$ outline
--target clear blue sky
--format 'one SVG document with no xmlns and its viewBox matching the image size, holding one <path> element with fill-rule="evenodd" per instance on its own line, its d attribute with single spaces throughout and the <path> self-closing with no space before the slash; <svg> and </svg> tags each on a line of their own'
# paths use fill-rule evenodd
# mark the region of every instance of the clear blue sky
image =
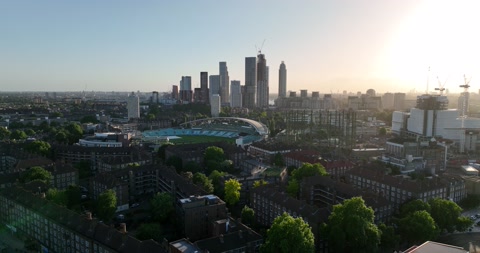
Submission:
<svg viewBox="0 0 480 253">
<path fill-rule="evenodd" d="M 200 70 L 218 75 L 218 62 L 226 60 L 231 80 L 244 80 L 244 57 L 256 55 L 255 45 L 260 46 L 265 38 L 262 51 L 266 56 L 270 71 L 270 91 L 276 93 L 278 86 L 278 70 L 281 60 L 285 61 L 288 73 L 287 90 L 307 89 L 311 91 L 334 92 L 346 90 L 355 92 L 373 88 L 380 92 L 393 91 L 426 90 L 427 70 L 430 65 L 430 91 L 437 83 L 436 76 L 447 81 L 446 88 L 457 92 L 465 74 L 473 77 L 471 85 L 479 83 L 480 34 L 477 26 L 480 22 L 477 1 L 384 0 L 276 1 L 271 0 L 251 1 L 163 1 L 143 0 L 139 1 L 107 0 L 1 0 L 0 5 L 0 91 L 77 91 L 81 90 L 114 91 L 168 91 L 173 84 L 178 85 L 182 75 L 192 76 L 193 87 L 198 87 Z"/>
</svg>

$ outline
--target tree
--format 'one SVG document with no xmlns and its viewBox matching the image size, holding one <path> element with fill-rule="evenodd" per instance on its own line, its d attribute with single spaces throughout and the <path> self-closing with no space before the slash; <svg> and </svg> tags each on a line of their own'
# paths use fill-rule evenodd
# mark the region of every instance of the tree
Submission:
<svg viewBox="0 0 480 253">
<path fill-rule="evenodd" d="M 400 217 L 403 218 L 415 212 L 416 211 L 420 211 L 424 210 L 425 211 L 430 212 L 430 205 L 422 200 L 418 199 L 414 199 L 402 205 L 400 209 Z"/>
<path fill-rule="evenodd" d="M 52 201 L 57 204 L 62 206 L 66 206 L 68 202 L 68 198 L 64 191 L 59 191 L 59 190 L 55 188 L 51 188 L 47 190 L 46 195 L 46 199 Z"/>
<path fill-rule="evenodd" d="M 49 185 L 53 177 L 51 173 L 43 168 L 39 166 L 36 166 L 32 167 L 23 174 L 20 178 L 20 182 L 25 183 L 32 182 L 30 181 L 38 180 L 43 182 L 48 185 Z"/>
<path fill-rule="evenodd" d="M 474 220 L 473 222 L 469 217 L 463 216 L 459 216 L 456 222 L 456 230 L 461 232 L 465 231 L 474 224 Z"/>
<path fill-rule="evenodd" d="M 32 153 L 39 154 L 45 156 L 49 156 L 51 151 L 51 145 L 47 142 L 37 140 L 27 144 L 25 148 L 28 151 Z"/>
<path fill-rule="evenodd" d="M 299 191 L 300 187 L 298 181 L 295 179 L 290 179 L 287 186 L 287 193 L 292 197 L 297 198 L 298 196 Z"/>
<path fill-rule="evenodd" d="M 309 225 L 301 218 L 294 218 L 286 213 L 284 213 L 275 219 L 270 229 L 268 229 L 265 242 L 260 248 L 260 252 L 265 253 L 290 253 L 297 252 L 306 253 L 310 252 L 313 253 L 315 249 L 314 236 Z"/>
<path fill-rule="evenodd" d="M 253 224 L 255 220 L 255 214 L 254 210 L 246 205 L 242 208 L 241 215 L 242 223 L 243 223 L 247 225 L 253 225 Z"/>
<path fill-rule="evenodd" d="M 68 135 L 66 131 L 62 130 L 58 131 L 57 131 L 54 136 L 55 141 L 59 142 L 60 143 L 64 143 L 64 144 L 68 143 Z"/>
<path fill-rule="evenodd" d="M 105 221 L 108 221 L 112 219 L 115 213 L 117 206 L 117 200 L 115 191 L 111 189 L 105 191 L 99 195 L 96 202 L 97 212 L 99 218 Z"/>
<path fill-rule="evenodd" d="M 217 170 L 213 170 L 208 177 L 211 181 L 214 188 L 214 194 L 222 198 L 223 198 L 224 194 L 223 190 L 225 190 L 220 186 L 222 186 L 223 178 L 224 177 L 226 173 L 224 172 L 220 172 Z"/>
<path fill-rule="evenodd" d="M 79 186 L 75 185 L 70 185 L 65 191 L 65 193 L 67 197 L 67 208 L 69 209 L 73 209 L 76 207 L 78 208 L 80 204 L 81 194 L 81 190 Z"/>
<path fill-rule="evenodd" d="M 374 223 L 374 212 L 372 208 L 366 206 L 364 200 L 360 197 L 355 197 L 343 201 L 343 203 L 335 205 L 332 212 L 329 217 L 324 231 L 328 239 L 329 245 L 333 252 L 376 252 L 380 243 L 381 233 L 377 226 Z"/>
<path fill-rule="evenodd" d="M 80 125 L 76 123 L 69 123 L 65 128 L 68 132 L 68 140 L 70 144 L 76 143 L 83 135 L 83 131 Z"/>
<path fill-rule="evenodd" d="M 197 185 L 203 189 L 208 193 L 212 193 L 214 190 L 213 185 L 210 179 L 209 179 L 202 173 L 198 172 L 194 174 L 192 179 L 193 183 Z"/>
<path fill-rule="evenodd" d="M 381 232 L 381 237 L 380 246 L 384 252 L 393 252 L 393 251 L 398 245 L 400 241 L 400 236 L 395 233 L 395 230 L 393 226 L 387 226 L 383 223 L 379 223 L 378 227 Z"/>
<path fill-rule="evenodd" d="M 195 161 L 188 161 L 183 168 L 183 171 L 189 171 L 193 173 L 200 172 L 202 169 L 200 165 Z"/>
<path fill-rule="evenodd" d="M 7 128 L 0 126 L 0 140 L 3 139 L 5 139 L 9 137 L 11 133 Z"/>
<path fill-rule="evenodd" d="M 160 224 L 156 223 L 144 223 L 139 226 L 136 232 L 136 238 L 140 240 L 147 240 L 152 239 L 158 242 L 162 242 L 163 240 L 163 235 L 162 237 L 163 232 L 161 227 Z"/>
<path fill-rule="evenodd" d="M 269 183 L 262 179 L 260 180 L 254 181 L 253 186 L 253 188 L 256 188 L 260 186 L 266 185 Z"/>
<path fill-rule="evenodd" d="M 232 206 L 236 204 L 239 201 L 240 197 L 241 183 L 237 182 L 239 181 L 233 178 L 226 181 L 225 182 L 224 193 L 225 191 L 225 199 L 226 203 Z"/>
<path fill-rule="evenodd" d="M 28 136 L 27 135 L 24 131 L 18 130 L 14 130 L 10 135 L 10 139 L 21 140 L 26 139 Z"/>
<path fill-rule="evenodd" d="M 80 120 L 81 123 L 92 123 L 94 124 L 99 123 L 99 120 L 97 120 L 96 116 L 92 115 L 89 115 L 82 117 Z"/>
<path fill-rule="evenodd" d="M 26 130 L 25 129 L 25 133 L 28 135 L 26 136 L 32 136 L 36 134 L 34 130 L 30 128 Z"/>
<path fill-rule="evenodd" d="M 161 223 L 165 222 L 166 221 L 170 218 L 173 213 L 175 209 L 174 204 L 174 200 L 172 196 L 168 193 L 156 193 L 150 202 L 151 211 L 153 219 Z"/>
<path fill-rule="evenodd" d="M 280 153 L 276 153 L 272 158 L 272 164 L 276 166 L 280 166 L 280 167 L 285 165 L 285 162 L 282 154 Z"/>
<path fill-rule="evenodd" d="M 176 169 L 177 173 L 181 172 L 183 167 L 183 163 L 182 158 L 178 157 L 180 156 L 172 155 L 167 159 L 165 164 L 168 166 L 172 166 Z"/>
<path fill-rule="evenodd" d="M 387 131 L 385 127 L 380 127 L 378 130 L 378 134 L 381 136 L 385 136 L 387 133 Z"/>
<path fill-rule="evenodd" d="M 400 220 L 399 224 L 399 228 L 400 234 L 404 240 L 411 244 L 420 243 L 430 240 L 434 240 L 439 234 L 439 230 L 434 220 L 428 212 L 424 210 L 420 211 L 416 211 L 405 217 Z"/>
<path fill-rule="evenodd" d="M 224 151 L 223 149 L 215 146 L 211 146 L 206 148 L 204 156 L 204 161 L 206 162 L 212 160 L 219 162 L 221 162 L 225 160 L 225 156 Z"/>
<path fill-rule="evenodd" d="M 293 178 L 300 182 L 304 177 L 308 177 L 317 175 L 324 176 L 328 175 L 328 174 L 325 169 L 321 164 L 317 163 L 316 164 L 304 163 L 301 167 L 295 170 L 293 170 L 292 175 Z"/>
<path fill-rule="evenodd" d="M 458 206 L 455 202 L 449 200 L 438 198 L 429 199 L 429 203 L 431 208 L 430 214 L 435 221 L 440 230 L 446 230 L 450 233 L 454 232 L 457 221 L 462 212 L 462 208 Z"/>
</svg>

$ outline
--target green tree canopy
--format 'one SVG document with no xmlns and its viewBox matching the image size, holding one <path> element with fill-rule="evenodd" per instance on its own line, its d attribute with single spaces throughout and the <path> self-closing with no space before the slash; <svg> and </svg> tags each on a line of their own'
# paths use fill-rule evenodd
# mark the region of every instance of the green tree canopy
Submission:
<svg viewBox="0 0 480 253">
<path fill-rule="evenodd" d="M 10 135 L 10 139 L 21 140 L 26 139 L 28 137 L 26 133 L 24 131 L 20 130 L 14 130 Z"/>
<path fill-rule="evenodd" d="M 189 171 L 193 173 L 199 172 L 202 171 L 202 168 L 200 164 L 199 164 L 195 161 L 188 161 L 183 168 L 183 171 Z"/>
<path fill-rule="evenodd" d="M 180 156 L 172 155 L 167 159 L 165 163 L 167 166 L 171 166 L 175 167 L 175 168 L 177 172 L 178 173 L 182 171 L 183 171 L 183 163 L 182 158 L 178 157 Z"/>
<path fill-rule="evenodd" d="M 224 190 L 222 186 L 223 181 L 223 177 L 227 174 L 225 172 L 221 172 L 217 170 L 213 170 L 208 177 L 211 181 L 213 185 L 214 189 L 214 194 L 222 198 L 223 198 L 224 194 Z"/>
<path fill-rule="evenodd" d="M 79 208 L 81 196 L 81 191 L 79 186 L 75 185 L 70 185 L 65 191 L 68 201 L 67 204 L 67 208 L 72 209 Z"/>
<path fill-rule="evenodd" d="M 232 206 L 236 204 L 239 201 L 240 197 L 241 183 L 237 180 L 232 178 L 226 181 L 225 182 L 224 193 L 225 191 L 225 199 L 226 203 Z"/>
<path fill-rule="evenodd" d="M 268 229 L 264 244 L 260 247 L 260 252 L 265 253 L 314 253 L 315 247 L 314 236 L 309 225 L 301 218 L 294 218 L 286 213 L 284 213 L 275 219 L 270 229 Z"/>
<path fill-rule="evenodd" d="M 27 135 L 28 136 L 32 136 L 36 134 L 36 133 L 33 129 L 29 128 L 30 129 L 26 129 L 25 132 Z"/>
<path fill-rule="evenodd" d="M 299 193 L 300 186 L 297 180 L 295 179 L 290 179 L 288 183 L 287 188 L 286 190 L 289 195 L 290 196 L 296 198 L 298 197 L 298 193 Z"/>
<path fill-rule="evenodd" d="M 193 183 L 204 189 L 207 193 L 212 193 L 214 190 L 213 185 L 210 179 L 209 179 L 202 173 L 198 172 L 194 174 L 192 179 Z"/>
<path fill-rule="evenodd" d="M 474 220 L 473 222 L 469 217 L 463 216 L 459 216 L 456 222 L 455 227 L 456 225 L 456 230 L 461 232 L 465 231 L 474 224 Z"/>
<path fill-rule="evenodd" d="M 36 140 L 26 145 L 25 150 L 32 153 L 39 154 L 45 156 L 49 156 L 51 151 L 51 146 L 48 142 Z"/>
<path fill-rule="evenodd" d="M 392 252 L 398 247 L 400 240 L 400 236 L 396 234 L 395 230 L 393 226 L 388 226 L 383 223 L 379 223 L 378 227 L 381 232 L 381 239 L 380 246 L 384 253 L 385 252 Z"/>
<path fill-rule="evenodd" d="M 440 230 L 446 230 L 450 233 L 454 232 L 455 230 L 458 219 L 461 216 L 462 208 L 458 206 L 455 202 L 449 200 L 438 198 L 429 199 L 430 209 L 431 207 L 430 214 L 435 221 Z"/>
<path fill-rule="evenodd" d="M 83 135 L 83 131 L 80 125 L 76 123 L 69 123 L 65 128 L 65 129 L 68 133 L 67 137 L 70 144 L 76 143 Z"/>
<path fill-rule="evenodd" d="M 256 188 L 260 186 L 266 185 L 269 183 L 262 179 L 260 180 L 258 180 L 254 181 L 253 186 L 253 188 Z"/>
<path fill-rule="evenodd" d="M 321 164 L 317 163 L 316 164 L 304 163 L 302 166 L 292 172 L 292 177 L 298 181 L 301 182 L 301 181 L 304 177 L 308 177 L 317 175 L 324 176 L 328 175 L 328 174 L 325 169 Z"/>
<path fill-rule="evenodd" d="M 400 217 L 403 218 L 415 212 L 416 211 L 420 211 L 424 210 L 425 211 L 430 212 L 430 205 L 426 202 L 423 201 L 419 199 L 416 199 L 409 201 L 404 204 L 400 207 Z"/>
<path fill-rule="evenodd" d="M 175 209 L 174 204 L 174 198 L 168 193 L 156 193 L 152 199 L 151 198 L 150 204 L 152 216 L 155 220 L 162 223 L 166 221 L 170 218 L 173 213 Z"/>
<path fill-rule="evenodd" d="M 89 115 L 82 117 L 80 120 L 81 123 L 92 123 L 94 124 L 99 123 L 99 120 L 97 120 L 96 116 L 92 115 Z"/>
<path fill-rule="evenodd" d="M 254 210 L 246 205 L 242 208 L 241 215 L 242 223 L 243 223 L 250 226 L 254 224 L 255 218 L 255 214 Z"/>
<path fill-rule="evenodd" d="M 434 220 L 428 212 L 424 210 L 416 211 L 401 219 L 399 223 L 399 231 L 401 236 L 403 240 L 409 242 L 410 244 L 421 243 L 429 240 L 433 240 L 439 235 L 439 230 Z"/>
<path fill-rule="evenodd" d="M 52 201 L 57 204 L 62 206 L 66 206 L 68 202 L 68 198 L 65 192 L 66 191 L 59 191 L 59 190 L 55 188 L 51 188 L 47 190 L 46 195 L 46 199 Z"/>
<path fill-rule="evenodd" d="M 5 139 L 9 137 L 11 133 L 8 129 L 2 126 L 0 126 L 0 140 L 3 139 Z"/>
<path fill-rule="evenodd" d="M 32 167 L 21 175 L 20 177 L 20 181 L 24 183 L 27 183 L 32 181 L 37 180 L 41 181 L 48 185 L 49 185 L 53 177 L 51 173 L 43 168 L 39 166 L 36 166 Z"/>
<path fill-rule="evenodd" d="M 111 189 L 109 189 L 100 194 L 97 199 L 96 204 L 97 214 L 99 218 L 105 221 L 108 221 L 112 219 L 116 211 L 117 205 L 117 200 L 115 191 Z"/>
<path fill-rule="evenodd" d="M 205 151 L 204 158 L 205 163 L 212 160 L 214 161 L 221 162 L 225 160 L 225 156 L 224 151 L 222 148 L 214 146 L 209 146 L 211 147 L 207 147 Z"/>
<path fill-rule="evenodd" d="M 162 242 L 163 240 L 163 233 L 161 225 L 158 223 L 142 223 L 138 228 L 136 232 L 135 237 L 140 240 L 147 240 L 152 239 L 158 242 Z"/>
<path fill-rule="evenodd" d="M 329 217 L 325 229 L 326 236 L 333 253 L 334 252 L 376 252 L 380 243 L 381 235 L 380 231 L 374 222 L 374 212 L 372 208 L 366 206 L 363 199 L 360 196 L 345 200 L 342 204 L 335 205 L 332 212 Z"/>
</svg>

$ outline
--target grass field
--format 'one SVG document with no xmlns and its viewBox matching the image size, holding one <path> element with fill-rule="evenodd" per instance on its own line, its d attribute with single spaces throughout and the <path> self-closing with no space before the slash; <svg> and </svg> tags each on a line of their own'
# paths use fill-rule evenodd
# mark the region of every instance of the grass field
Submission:
<svg viewBox="0 0 480 253">
<path fill-rule="evenodd" d="M 176 144 L 190 144 L 201 143 L 216 142 L 220 142 L 235 143 L 235 139 L 222 137 L 212 136 L 195 136 L 187 135 L 189 136 L 184 135 L 186 136 L 177 136 L 181 138 L 175 139 L 170 139 L 170 142 Z"/>
</svg>

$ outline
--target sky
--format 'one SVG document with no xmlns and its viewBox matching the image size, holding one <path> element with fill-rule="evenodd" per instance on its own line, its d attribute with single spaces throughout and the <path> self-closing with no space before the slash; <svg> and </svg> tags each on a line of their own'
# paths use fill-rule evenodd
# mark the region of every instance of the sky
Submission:
<svg viewBox="0 0 480 253">
<path fill-rule="evenodd" d="M 0 91 L 170 91 L 173 84 L 178 86 L 181 76 L 192 76 L 192 88 L 200 87 L 200 71 L 208 71 L 209 75 L 219 74 L 219 61 L 227 61 L 230 80 L 240 80 L 244 85 L 245 57 L 256 56 L 258 50 L 265 54 L 270 71 L 270 93 L 278 92 L 278 70 L 283 60 L 287 68 L 287 90 L 297 91 L 304 89 L 328 93 L 365 91 L 372 88 L 379 92 L 432 92 L 441 85 L 451 92 L 460 92 L 465 77 L 470 81 L 471 91 L 477 92 L 480 84 L 480 1 L 472 0 L 310 0 L 295 1 L 273 0 L 212 1 L 116 0 L 0 0 Z"/>
</svg>

